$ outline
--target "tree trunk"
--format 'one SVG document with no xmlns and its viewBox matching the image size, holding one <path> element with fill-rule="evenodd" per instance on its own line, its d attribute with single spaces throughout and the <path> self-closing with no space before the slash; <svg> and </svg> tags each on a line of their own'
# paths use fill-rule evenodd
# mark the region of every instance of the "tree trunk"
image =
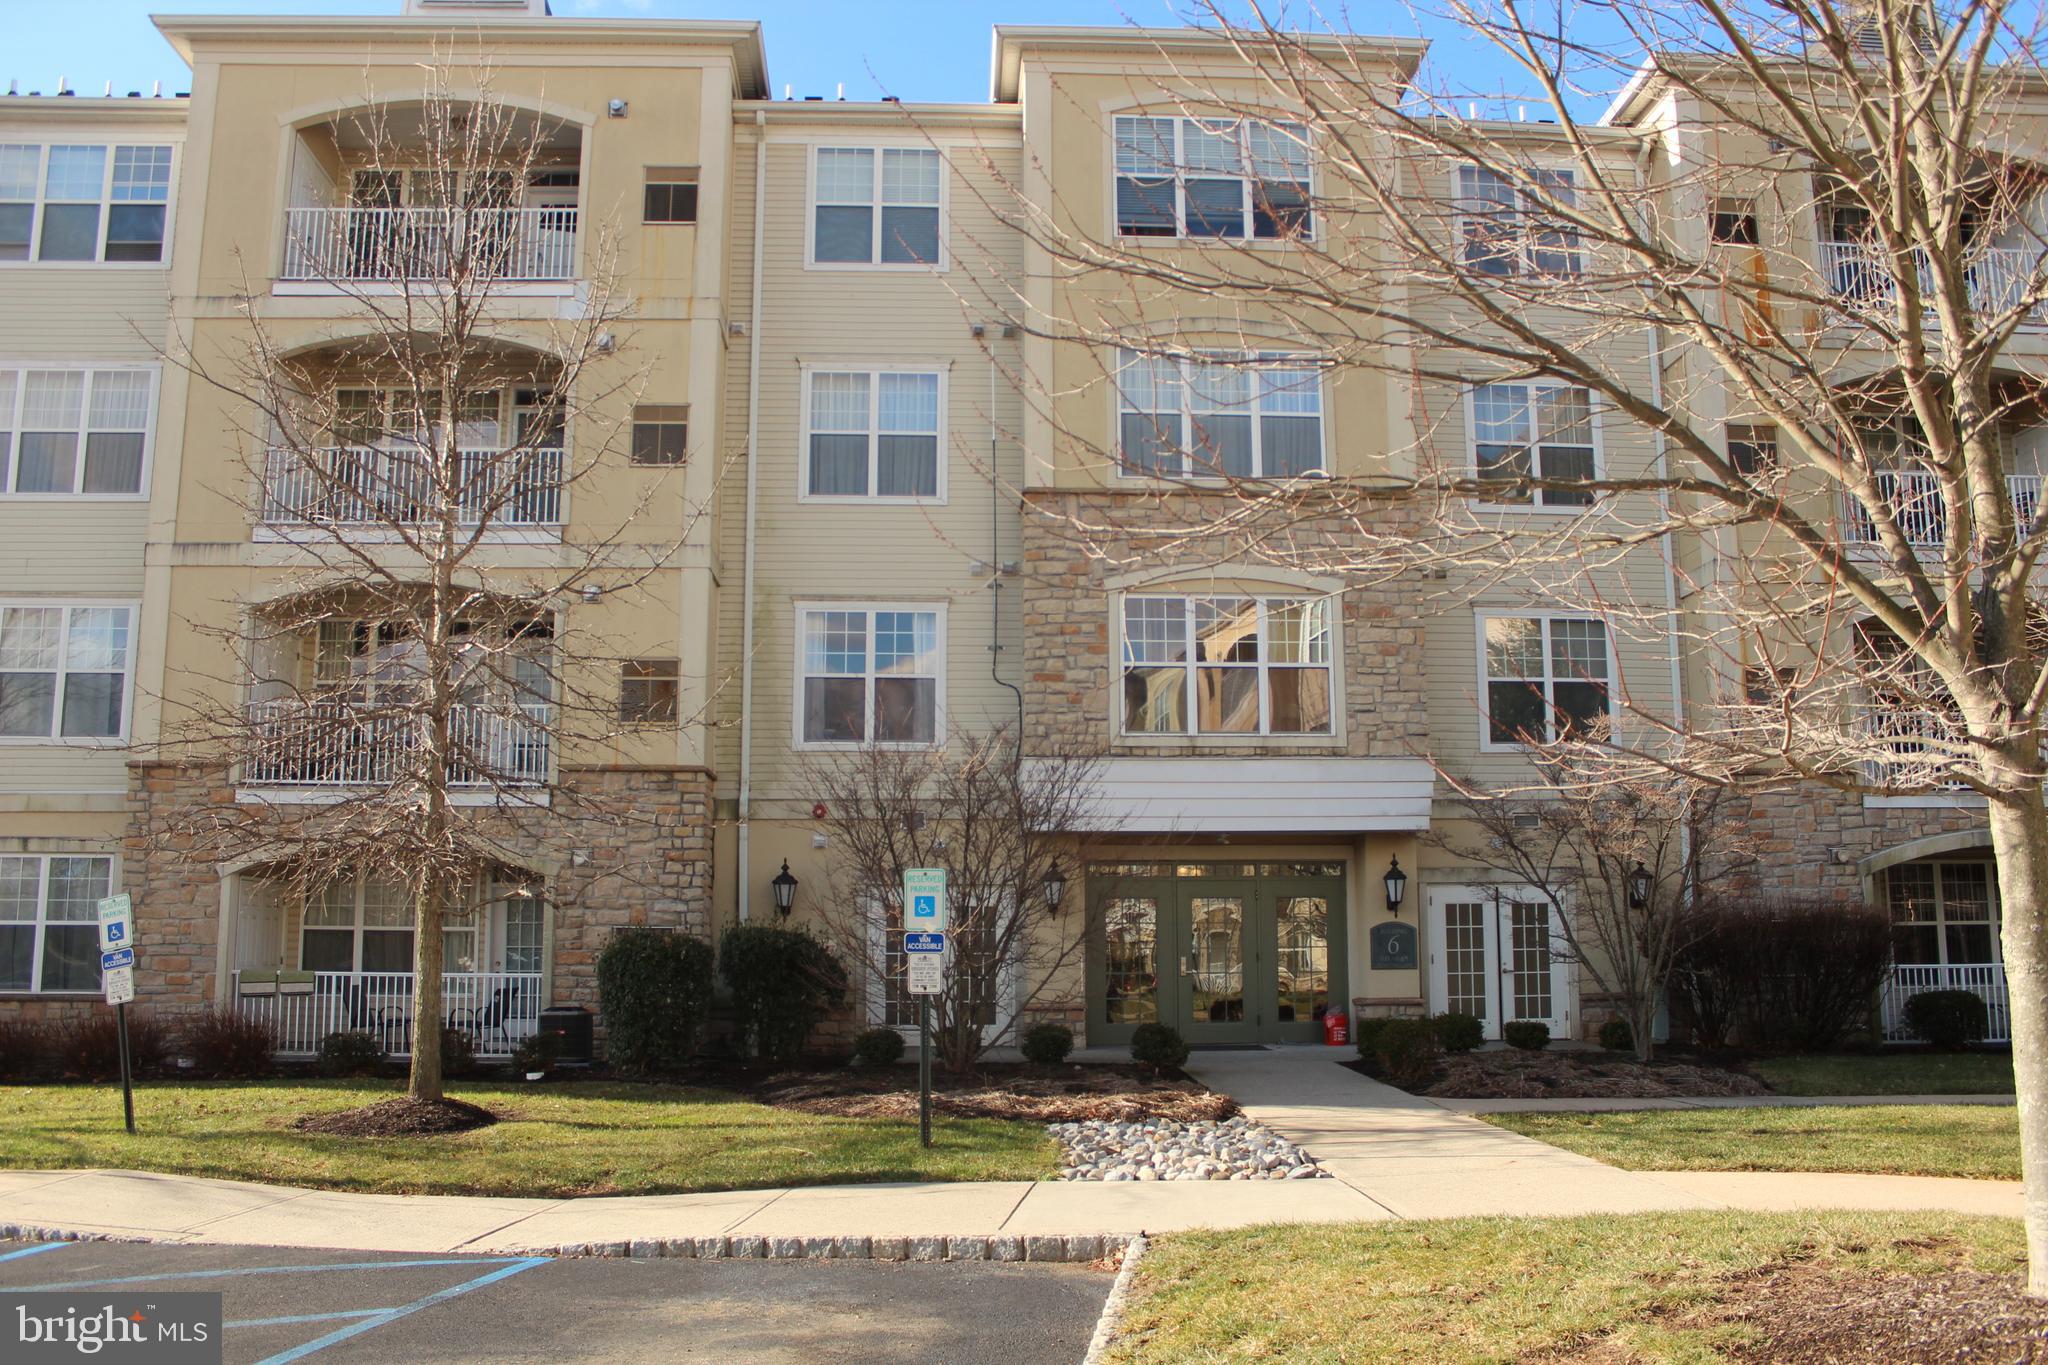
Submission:
<svg viewBox="0 0 2048 1365">
<path fill-rule="evenodd" d="M 444 1097 L 442 1058 L 442 977 L 444 954 L 441 930 L 445 889 L 439 876 L 427 877 L 416 900 L 412 1044 L 407 1095 L 414 1100 L 437 1101 Z"/>
<path fill-rule="evenodd" d="M 2048 814 L 2039 784 L 2024 793 L 1992 799 L 1988 815 L 2003 910 L 2002 944 L 2009 997 L 2011 1034 L 2025 1195 L 2025 1222 L 2028 1246 L 2028 1294 L 2048 1298 Z"/>
</svg>

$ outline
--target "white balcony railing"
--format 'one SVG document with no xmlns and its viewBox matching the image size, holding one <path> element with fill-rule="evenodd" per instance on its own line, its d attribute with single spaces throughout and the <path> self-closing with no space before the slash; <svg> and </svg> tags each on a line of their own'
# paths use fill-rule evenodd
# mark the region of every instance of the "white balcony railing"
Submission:
<svg viewBox="0 0 2048 1365">
<path fill-rule="evenodd" d="M 432 520 L 436 513 L 427 453 L 415 446 L 382 447 L 346 446 L 310 450 L 270 449 L 266 461 L 262 519 L 268 525 L 416 525 Z M 531 448 L 519 450 L 467 449 L 458 451 L 453 496 L 461 524 L 521 528 L 557 527 L 561 524 L 564 451 L 559 448 Z"/>
<path fill-rule="evenodd" d="M 1873 744 L 1887 755 L 1868 764 L 1868 779 L 1876 785 L 1930 788 L 1939 791 L 1965 791 L 1967 784 L 1944 775 L 1954 763 L 1966 758 L 1965 731 L 1960 719 L 1940 711 L 1877 706 L 1866 713 L 1863 724 Z"/>
<path fill-rule="evenodd" d="M 574 278 L 579 210 L 572 206 L 461 209 L 429 208 L 305 207 L 288 208 L 282 280 L 315 282 L 414 281 L 445 278 L 456 265 L 493 280 L 512 283 L 566 281 Z"/>
<path fill-rule="evenodd" d="M 404 778 L 421 748 L 422 721 L 414 715 L 377 714 L 374 706 L 348 702 L 283 699 L 255 703 L 251 708 L 250 733 L 240 779 L 243 785 L 340 788 L 378 786 Z M 551 707 L 530 703 L 499 709 L 462 705 L 451 708 L 448 780 L 452 786 L 470 788 L 540 785 L 549 779 Z"/>
<path fill-rule="evenodd" d="M 246 969 L 235 973 L 235 1008 L 242 1016 L 262 1022 L 270 1032 L 273 1051 L 280 1056 L 303 1057 L 315 1054 L 322 1039 L 335 1032 L 369 1032 L 388 1056 L 409 1056 L 416 1024 L 413 1015 L 413 972 L 260 972 Z M 537 1032 L 543 985 L 540 973 L 486 973 L 444 973 L 442 1025 L 466 1033 L 479 1057 L 509 1057 L 522 1040 Z"/>
<path fill-rule="evenodd" d="M 1885 254 L 1867 244 L 1851 241 L 1823 241 L 1819 243 L 1820 267 L 1833 295 L 1861 308 L 1889 307 L 1895 302 L 1896 280 Z M 1980 315 L 1994 315 L 2022 301 L 2034 279 L 2042 254 L 2031 249 L 1985 248 L 1974 251 L 1965 269 L 1971 304 Z M 1923 257 L 1917 265 L 1917 282 L 1921 296 L 1926 299 L 1934 289 L 1932 274 Z"/>
<path fill-rule="evenodd" d="M 1882 988 L 1882 1023 L 1886 1042 L 1917 1041 L 1917 1037 L 1906 1023 L 1905 1004 L 1912 996 L 1925 991 L 1958 989 L 1972 991 L 1986 1002 L 1988 1019 L 1986 1042 L 2003 1043 L 2011 1041 L 2008 985 L 2001 965 L 1993 964 L 1936 965 L 1930 964 L 1900 964 L 1893 967 Z"/>
<path fill-rule="evenodd" d="M 1879 494 L 1908 543 L 1918 549 L 1938 549 L 1946 544 L 1950 517 L 1936 475 L 1925 471 L 1903 471 L 1876 476 Z M 2043 477 L 2038 475 L 2009 475 L 2005 481 L 2017 521 L 2023 528 L 2031 523 L 2042 505 Z M 1870 510 L 1858 500 L 1850 499 L 1845 508 L 1845 533 L 1850 543 L 1873 544 L 1879 540 Z"/>
</svg>

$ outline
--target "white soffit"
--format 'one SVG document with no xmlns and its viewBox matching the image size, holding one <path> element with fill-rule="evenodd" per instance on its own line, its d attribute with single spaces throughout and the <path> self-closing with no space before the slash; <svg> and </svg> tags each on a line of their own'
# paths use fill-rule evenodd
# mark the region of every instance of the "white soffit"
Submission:
<svg viewBox="0 0 2048 1365">
<path fill-rule="evenodd" d="M 1094 803 L 1108 827 L 1135 833 L 1344 832 L 1419 831 L 1429 828 L 1435 773 L 1422 759 L 1247 757 L 1162 758 L 1116 757 L 1096 764 Z"/>
</svg>

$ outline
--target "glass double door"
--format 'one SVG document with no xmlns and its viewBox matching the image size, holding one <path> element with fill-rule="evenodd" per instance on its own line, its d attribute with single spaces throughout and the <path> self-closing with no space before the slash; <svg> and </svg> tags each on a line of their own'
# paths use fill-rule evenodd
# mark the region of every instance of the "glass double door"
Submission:
<svg viewBox="0 0 2048 1365">
<path fill-rule="evenodd" d="M 1090 1042 L 1126 1042 L 1137 1025 L 1157 1021 L 1176 1027 L 1191 1044 L 1317 1040 L 1326 1009 L 1346 1007 L 1343 974 L 1343 880 L 1341 874 L 1315 877 L 1109 876 L 1090 886 L 1093 910 L 1101 928 L 1090 966 Z"/>
</svg>

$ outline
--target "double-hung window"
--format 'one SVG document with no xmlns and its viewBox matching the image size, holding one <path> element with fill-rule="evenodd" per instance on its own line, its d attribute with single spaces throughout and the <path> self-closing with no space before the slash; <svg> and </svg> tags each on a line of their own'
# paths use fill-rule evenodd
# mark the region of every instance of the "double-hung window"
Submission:
<svg viewBox="0 0 2048 1365">
<path fill-rule="evenodd" d="M 125 730 L 131 657 L 131 607 L 111 605 L 50 605 L 24 602 L 0 605 L 0 739 L 120 738 Z"/>
<path fill-rule="evenodd" d="M 865 606 L 833 604 L 798 609 L 798 647 L 801 664 L 797 722 L 799 742 L 806 745 L 856 745 L 861 744 L 928 745 L 936 742 L 943 673 L 942 616 L 935 608 L 885 605 Z"/>
<path fill-rule="evenodd" d="M 146 369 L 61 370 L 0 368 L 0 494 L 95 496 L 140 495 L 154 407 L 154 374 Z"/>
<path fill-rule="evenodd" d="M 1127 594 L 1122 602 L 1123 733 L 1130 735 L 1325 735 L 1332 732 L 1333 656 L 1329 599 L 1234 596 L 1172 596 Z"/>
<path fill-rule="evenodd" d="M 812 261 L 819 264 L 943 265 L 941 216 L 943 163 L 938 151 L 928 148 L 854 148 L 822 147 L 815 150 Z"/>
<path fill-rule="evenodd" d="M 100 986 L 97 902 L 110 893 L 113 860 L 106 856 L 0 855 L 0 992 L 96 992 Z"/>
<path fill-rule="evenodd" d="M 173 152 L 169 145 L 40 144 L 0 144 L 0 261 L 87 262 L 160 262 L 163 257 Z"/>
<path fill-rule="evenodd" d="M 1570 509 L 1591 506 L 1595 498 L 1590 490 L 1569 486 L 1589 481 L 1596 476 L 1596 449 L 1592 397 L 1587 389 L 1550 384 L 1481 384 L 1469 390 L 1473 465 L 1477 480 L 1488 486 L 1483 501 L 1546 509 Z"/>
<path fill-rule="evenodd" d="M 1296 355 L 1223 353 L 1192 359 L 1152 356 L 1120 350 L 1117 367 L 1119 469 L 1126 476 L 1281 479 L 1324 471 L 1321 367 Z"/>
<path fill-rule="evenodd" d="M 1579 232 L 1562 213 L 1575 205 L 1575 179 L 1571 169 L 1532 168 L 1516 176 L 1488 167 L 1465 166 L 1458 168 L 1458 205 L 1463 260 L 1468 269 L 1490 276 L 1572 276 L 1582 272 Z"/>
<path fill-rule="evenodd" d="M 1584 734 L 1610 715 L 1611 664 L 1607 626 L 1599 619 L 1570 617 L 1481 616 L 1488 744 L 1545 743 Z"/>
<path fill-rule="evenodd" d="M 301 929 L 300 965 L 306 971 L 408 973 L 413 970 L 415 907 L 411 896 L 402 882 L 367 875 L 331 880 L 307 901 Z M 442 911 L 444 971 L 469 972 L 477 970 L 477 907 L 466 898 Z"/>
<path fill-rule="evenodd" d="M 1117 234 L 1128 237 L 1259 239 L 1308 238 L 1313 234 L 1312 184 L 1307 131 L 1298 123 L 1154 116 L 1118 116 L 1114 120 L 1115 209 Z"/>
<path fill-rule="evenodd" d="M 1980 965 L 1998 962 L 1999 917 L 1993 864 L 1982 862 L 1918 862 L 1897 865 L 1887 870 L 1887 896 L 1894 925 L 1894 961 L 1905 964 Z"/>
<path fill-rule="evenodd" d="M 941 496 L 941 376 L 935 372 L 862 371 L 811 371 L 805 381 L 806 442 L 803 491 L 810 497 L 935 498 Z"/>
</svg>

